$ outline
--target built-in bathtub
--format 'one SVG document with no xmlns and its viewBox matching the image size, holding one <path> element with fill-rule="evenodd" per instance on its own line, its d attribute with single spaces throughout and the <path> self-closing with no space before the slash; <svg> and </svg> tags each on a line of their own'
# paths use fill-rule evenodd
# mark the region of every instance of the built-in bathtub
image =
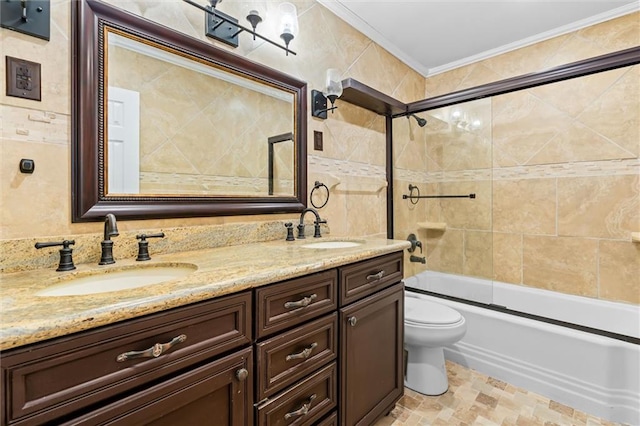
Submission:
<svg viewBox="0 0 640 426">
<path fill-rule="evenodd" d="M 445 349 L 445 358 L 509 383 L 543 395 L 553 400 L 612 421 L 640 426 L 640 347 L 637 343 L 640 336 L 640 310 L 637 306 L 603 301 L 473 278 L 429 271 L 404 279 L 409 296 L 422 297 L 453 307 L 464 315 L 469 330 L 461 341 Z M 470 304 L 410 291 L 414 289 L 445 294 L 452 297 L 475 300 L 482 303 Z M 533 315 L 556 320 L 552 322 L 531 318 Z M 531 314 L 527 316 L 515 315 L 508 310 Z M 491 310 L 481 305 L 494 303 Z M 566 326 L 573 323 L 579 327 Z"/>
</svg>

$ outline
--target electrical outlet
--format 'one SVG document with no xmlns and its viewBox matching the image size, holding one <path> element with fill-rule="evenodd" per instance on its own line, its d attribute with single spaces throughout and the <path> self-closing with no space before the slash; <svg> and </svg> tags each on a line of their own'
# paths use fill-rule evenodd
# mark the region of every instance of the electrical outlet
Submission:
<svg viewBox="0 0 640 426">
<path fill-rule="evenodd" d="M 34 100 L 41 101 L 41 83 L 40 79 L 41 73 L 41 64 L 17 58 L 6 56 L 6 92 L 7 96 L 11 96 Z"/>
</svg>

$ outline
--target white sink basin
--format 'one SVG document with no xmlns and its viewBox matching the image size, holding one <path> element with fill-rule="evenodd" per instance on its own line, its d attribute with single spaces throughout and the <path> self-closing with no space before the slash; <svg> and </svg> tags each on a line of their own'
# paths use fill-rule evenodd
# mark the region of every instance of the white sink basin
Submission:
<svg viewBox="0 0 640 426">
<path fill-rule="evenodd" d="M 316 242 L 302 245 L 301 247 L 305 248 L 322 249 L 333 249 L 355 247 L 361 245 L 362 243 L 354 241 L 324 241 L 322 242 Z"/>
<path fill-rule="evenodd" d="M 169 264 L 167 265 L 156 265 L 132 266 L 125 269 L 95 271 L 87 274 L 72 276 L 56 283 L 44 290 L 38 292 L 36 296 L 68 296 L 85 295 L 119 291 L 158 284 L 188 275 L 198 269 L 196 265 L 188 264 Z"/>
</svg>

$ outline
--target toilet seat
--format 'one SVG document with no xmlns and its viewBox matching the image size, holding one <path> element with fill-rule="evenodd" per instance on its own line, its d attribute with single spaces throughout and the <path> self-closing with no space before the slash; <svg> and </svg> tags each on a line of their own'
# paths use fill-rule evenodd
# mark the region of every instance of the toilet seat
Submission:
<svg viewBox="0 0 640 426">
<path fill-rule="evenodd" d="M 457 324 L 464 320 L 461 314 L 455 310 L 447 306 L 432 302 L 428 300 L 411 297 L 405 297 L 405 323 L 409 325 L 418 326 L 449 326 Z"/>
</svg>

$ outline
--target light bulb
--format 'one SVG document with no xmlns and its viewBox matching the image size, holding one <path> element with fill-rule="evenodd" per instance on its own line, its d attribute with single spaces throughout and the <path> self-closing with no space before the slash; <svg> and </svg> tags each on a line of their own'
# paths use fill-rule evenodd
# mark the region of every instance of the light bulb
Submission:
<svg viewBox="0 0 640 426">
<path fill-rule="evenodd" d="M 342 95 L 343 91 L 342 83 L 341 78 L 341 74 L 339 70 L 331 68 L 326 71 L 326 75 L 325 86 L 323 90 L 323 95 L 329 99 L 333 105 L 336 99 Z"/>
<path fill-rule="evenodd" d="M 280 21 L 280 36 L 284 41 L 287 48 L 289 44 L 298 34 L 298 26 L 297 11 L 295 6 L 291 3 L 286 2 L 279 5 L 279 11 L 281 16 Z"/>
</svg>

